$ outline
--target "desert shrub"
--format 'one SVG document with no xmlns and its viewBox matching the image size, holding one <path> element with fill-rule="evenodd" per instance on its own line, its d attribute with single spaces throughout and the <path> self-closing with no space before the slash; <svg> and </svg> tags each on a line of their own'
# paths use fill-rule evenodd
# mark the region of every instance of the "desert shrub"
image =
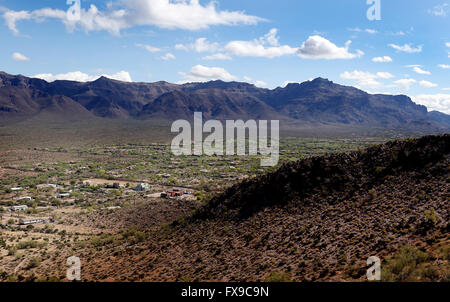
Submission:
<svg viewBox="0 0 450 302">
<path fill-rule="evenodd" d="M 291 282 L 291 277 L 288 273 L 284 272 L 280 272 L 274 271 L 276 272 L 272 272 L 266 276 L 265 281 L 266 282 Z"/>
<path fill-rule="evenodd" d="M 122 237 L 127 241 L 134 244 L 135 243 L 141 242 L 145 240 L 146 239 L 146 235 L 144 232 L 138 231 L 137 227 L 131 227 L 129 230 L 125 231 L 122 232 Z"/>
<path fill-rule="evenodd" d="M 29 262 L 27 266 L 27 270 L 28 269 L 34 268 L 39 266 L 41 261 L 38 257 L 32 257 Z"/>
<path fill-rule="evenodd" d="M 421 234 L 426 234 L 427 232 L 435 227 L 437 223 L 437 217 L 436 212 L 432 207 L 432 209 L 424 211 L 424 215 L 422 220 L 421 222 L 417 227 L 417 232 Z"/>
<path fill-rule="evenodd" d="M 12 246 L 8 248 L 8 256 L 12 256 L 16 255 L 17 251 L 17 247 L 13 246 Z"/>
<path fill-rule="evenodd" d="M 20 249 L 36 248 L 40 248 L 45 246 L 47 244 L 43 242 L 39 242 L 35 240 L 30 240 L 28 241 L 23 241 L 18 243 L 17 248 Z"/>
<path fill-rule="evenodd" d="M 436 271 L 433 267 L 426 263 L 429 258 L 428 254 L 419 250 L 416 247 L 408 246 L 400 249 L 399 253 L 382 266 L 382 280 L 389 282 L 433 281 L 435 281 L 437 277 Z"/>
</svg>

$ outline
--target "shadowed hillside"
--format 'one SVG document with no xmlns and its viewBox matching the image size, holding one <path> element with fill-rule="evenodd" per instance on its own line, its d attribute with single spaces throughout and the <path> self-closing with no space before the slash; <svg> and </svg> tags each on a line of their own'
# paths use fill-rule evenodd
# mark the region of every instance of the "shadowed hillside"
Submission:
<svg viewBox="0 0 450 302">
<path fill-rule="evenodd" d="M 421 173 L 426 168 L 442 161 L 450 151 L 450 135 L 425 137 L 419 140 L 412 140 L 397 142 L 390 142 L 386 144 L 372 147 L 360 152 L 337 154 L 326 157 L 315 157 L 285 165 L 275 172 L 256 179 L 246 181 L 229 189 L 222 195 L 213 199 L 209 205 L 196 216 L 203 217 L 225 216 L 233 218 L 247 217 L 268 206 L 282 205 L 291 200 L 301 200 L 313 195 L 318 195 L 326 198 L 331 194 L 334 198 L 334 203 L 349 199 L 360 191 L 368 191 L 384 182 L 387 177 L 395 177 L 403 173 Z M 428 173 L 444 173 L 445 171 L 433 170 Z"/>
<path fill-rule="evenodd" d="M 84 259 L 83 275 L 87 280 L 204 281 L 314 281 L 347 280 L 365 281 L 367 257 L 377 256 L 382 259 L 383 281 L 448 281 L 450 276 L 449 257 L 449 169 L 450 135 L 442 135 L 392 142 L 357 152 L 310 158 L 282 166 L 278 171 L 236 185 L 212 200 L 192 216 L 180 219 L 170 225 L 164 225 L 155 231 L 142 229 L 145 233 L 139 233 L 141 240 L 125 244 L 111 237 L 99 237 L 95 246 L 75 249 L 74 253 Z M 61 255 L 59 271 L 68 255 Z M 48 270 L 50 275 L 55 273 L 54 268 Z"/>
</svg>

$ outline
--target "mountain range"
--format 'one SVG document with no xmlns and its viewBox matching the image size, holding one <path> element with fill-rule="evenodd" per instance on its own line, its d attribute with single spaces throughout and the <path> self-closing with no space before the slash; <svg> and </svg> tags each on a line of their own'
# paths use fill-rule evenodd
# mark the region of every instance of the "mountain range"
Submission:
<svg viewBox="0 0 450 302">
<path fill-rule="evenodd" d="M 275 119 L 298 125 L 329 125 L 375 127 L 394 129 L 414 129 L 447 131 L 450 127 L 450 116 L 439 112 L 428 112 L 425 106 L 415 104 L 407 95 L 392 95 L 370 94 L 356 88 L 340 85 L 323 78 L 319 78 L 299 84 L 292 83 L 283 88 L 269 89 L 259 88 L 249 83 L 215 81 L 200 83 L 174 84 L 166 82 L 144 83 L 131 83 L 118 81 L 103 77 L 91 82 L 55 81 L 50 83 L 43 80 L 0 72 L 0 121 L 19 121 L 42 116 L 56 116 L 74 119 L 95 118 L 119 119 L 158 120 L 192 119 L 194 112 L 203 112 L 204 119 Z"/>
</svg>

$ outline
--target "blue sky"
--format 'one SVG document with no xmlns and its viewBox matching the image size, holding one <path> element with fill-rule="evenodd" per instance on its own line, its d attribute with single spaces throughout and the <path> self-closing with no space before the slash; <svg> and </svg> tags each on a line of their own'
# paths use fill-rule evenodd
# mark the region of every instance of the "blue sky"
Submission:
<svg viewBox="0 0 450 302">
<path fill-rule="evenodd" d="M 450 113 L 450 0 L 381 0 L 381 20 L 369 21 L 367 11 L 371 6 L 364 0 L 276 0 L 219 0 L 214 2 L 198 0 L 82 0 L 79 18 L 69 18 L 66 13 L 70 6 L 63 0 L 0 0 L 1 70 L 9 73 L 40 77 L 50 81 L 57 79 L 88 81 L 102 75 L 126 81 L 154 82 L 162 80 L 177 83 L 218 79 L 250 82 L 262 87 L 273 88 L 291 82 L 300 82 L 321 76 L 338 83 L 354 86 L 373 93 L 408 94 L 415 101 L 435 110 Z"/>
</svg>

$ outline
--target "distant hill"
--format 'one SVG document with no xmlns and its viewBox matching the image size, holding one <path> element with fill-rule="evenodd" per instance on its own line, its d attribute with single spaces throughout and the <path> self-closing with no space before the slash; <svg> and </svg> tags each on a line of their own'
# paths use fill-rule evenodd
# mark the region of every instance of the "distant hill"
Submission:
<svg viewBox="0 0 450 302">
<path fill-rule="evenodd" d="M 194 111 L 202 111 L 206 119 L 277 119 L 293 125 L 336 125 L 344 127 L 360 126 L 365 127 L 379 127 L 389 129 L 401 129 L 443 131 L 450 129 L 450 116 L 439 112 L 427 112 L 426 107 L 415 104 L 408 96 L 372 95 L 353 87 L 342 86 L 321 78 L 299 84 L 289 84 L 285 88 L 263 89 L 247 83 L 215 81 L 204 83 L 190 83 L 181 85 L 164 82 L 148 83 L 126 83 L 102 77 L 95 81 L 83 83 L 68 81 L 56 81 L 49 83 L 43 80 L 30 78 L 19 75 L 15 76 L 0 72 L 0 118 L 4 121 L 22 120 L 37 116 L 43 111 L 55 115 L 69 114 L 73 119 L 83 119 L 89 116 L 112 119 L 161 119 L 170 120 L 192 118 Z"/>
</svg>

